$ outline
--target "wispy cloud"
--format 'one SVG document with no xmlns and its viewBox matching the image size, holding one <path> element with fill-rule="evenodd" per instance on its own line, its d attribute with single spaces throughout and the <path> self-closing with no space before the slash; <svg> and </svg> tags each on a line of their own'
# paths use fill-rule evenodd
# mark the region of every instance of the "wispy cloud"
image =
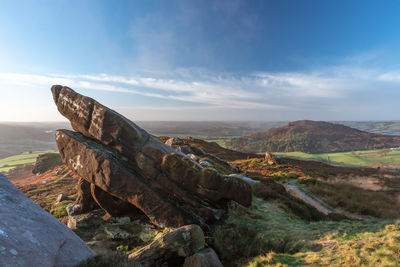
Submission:
<svg viewBox="0 0 400 267">
<path fill-rule="evenodd" d="M 219 111 L 242 110 L 276 111 L 287 112 L 302 112 L 305 108 L 310 111 L 318 109 L 322 106 L 329 110 L 329 106 L 337 112 L 339 102 L 358 102 L 354 97 L 365 93 L 372 94 L 386 90 L 392 90 L 387 84 L 400 84 L 400 71 L 385 72 L 374 69 L 365 69 L 348 66 L 337 66 L 320 71 L 275 73 L 269 72 L 258 72 L 246 75 L 237 75 L 226 73 L 216 75 L 203 70 L 192 71 L 187 69 L 161 75 L 147 76 L 138 75 L 128 76 L 120 76 L 104 74 L 93 75 L 83 74 L 79 75 L 61 74 L 44 75 L 13 73 L 0 73 L 0 85 L 3 89 L 7 86 L 19 86 L 36 88 L 41 87 L 48 87 L 53 84 L 61 84 L 77 89 L 93 90 L 114 92 L 124 94 L 134 94 L 163 100 L 165 105 L 159 106 L 144 103 L 140 106 L 134 106 L 138 110 L 163 110 L 167 111 L 182 110 L 198 111 L 211 110 Z M 175 104 L 180 102 L 185 103 L 181 106 Z M 126 106 L 121 108 L 130 109 Z"/>
<path fill-rule="evenodd" d="M 400 83 L 400 70 L 395 70 L 397 71 L 392 71 L 380 74 L 378 78 L 378 79 L 382 81 L 393 82 Z"/>
<path fill-rule="evenodd" d="M 197 81 L 187 81 L 168 79 L 163 79 L 148 77 L 132 77 L 112 76 L 104 74 L 96 75 L 41 75 L 10 73 L 0 73 L 0 84 L 5 85 L 12 85 L 30 87 L 37 87 L 48 86 L 54 84 L 62 84 L 74 88 L 116 92 L 142 95 L 149 97 L 160 98 L 166 100 L 175 100 L 222 108 L 236 108 L 241 109 L 246 108 L 250 109 L 257 108 L 277 109 L 284 108 L 284 106 L 260 102 L 259 99 L 260 95 L 247 90 L 244 86 L 245 84 L 238 85 L 238 81 L 231 80 Z"/>
</svg>

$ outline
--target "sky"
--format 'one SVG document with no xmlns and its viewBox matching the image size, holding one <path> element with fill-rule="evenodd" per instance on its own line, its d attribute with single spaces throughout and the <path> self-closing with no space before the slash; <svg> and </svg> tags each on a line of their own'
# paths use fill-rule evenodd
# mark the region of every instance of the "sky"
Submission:
<svg viewBox="0 0 400 267">
<path fill-rule="evenodd" d="M 40 0 L 0 0 L 0 121 L 64 121 L 52 101 L 50 89 L 53 84 L 65 85 L 118 111 L 134 121 L 283 121 L 304 119 L 321 120 L 400 120 L 398 112 L 400 93 L 400 1 L 340 0 L 259 0 L 203 0 L 135 1 L 67 0 L 48 1 Z"/>
</svg>

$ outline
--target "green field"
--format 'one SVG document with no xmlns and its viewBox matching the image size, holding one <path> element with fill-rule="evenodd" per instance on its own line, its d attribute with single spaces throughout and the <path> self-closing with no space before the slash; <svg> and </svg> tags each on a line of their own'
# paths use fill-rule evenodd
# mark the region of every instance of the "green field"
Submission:
<svg viewBox="0 0 400 267">
<path fill-rule="evenodd" d="M 296 152 L 274 153 L 275 155 L 292 158 L 299 159 L 320 161 L 329 164 L 337 166 L 356 167 L 379 167 L 400 168 L 400 151 L 393 151 L 389 149 L 384 149 L 380 150 L 356 151 L 349 152 L 331 153 L 311 154 L 300 152 Z"/>
<path fill-rule="evenodd" d="M 41 154 L 49 153 L 50 152 L 57 152 L 53 150 L 49 150 L 47 151 L 39 151 L 25 152 L 21 154 L 16 155 L 1 159 L 0 160 L 0 172 L 7 172 L 15 168 L 20 165 L 33 164 L 36 162 L 36 158 Z"/>
</svg>

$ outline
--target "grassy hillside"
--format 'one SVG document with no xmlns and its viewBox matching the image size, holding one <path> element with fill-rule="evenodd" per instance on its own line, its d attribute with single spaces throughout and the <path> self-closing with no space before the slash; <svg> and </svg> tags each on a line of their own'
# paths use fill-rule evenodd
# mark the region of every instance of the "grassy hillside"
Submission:
<svg viewBox="0 0 400 267">
<path fill-rule="evenodd" d="M 214 234 L 215 240 L 211 240 L 214 246 L 220 253 L 220 257 L 230 266 L 268 266 L 260 263 L 260 252 L 264 252 L 273 251 L 281 257 L 274 257 L 274 261 L 269 262 L 275 267 L 277 263 L 286 264 L 290 266 L 301 266 L 311 261 L 320 262 L 324 259 L 324 253 L 317 253 L 313 258 L 311 252 L 321 245 L 321 249 L 329 249 L 329 242 L 323 243 L 323 240 L 331 240 L 344 246 L 342 239 L 347 238 L 355 239 L 360 235 L 365 235 L 369 233 L 374 236 L 379 236 L 379 232 L 387 225 L 393 223 L 393 221 L 376 220 L 367 222 L 346 220 L 338 221 L 305 221 L 296 216 L 276 202 L 262 200 L 255 197 L 251 209 L 246 209 L 240 206 L 236 206 L 230 209 L 228 218 L 226 224 L 216 227 Z M 345 248 L 336 251 L 344 257 L 349 253 Z M 309 256 L 304 260 L 304 255 Z M 379 258 L 384 261 L 384 256 Z M 366 243 L 366 240 L 359 241 Z M 334 259 L 329 260 L 334 263 Z M 329 255 L 333 258 L 334 255 Z"/>
<path fill-rule="evenodd" d="M 228 148 L 240 151 L 255 153 L 272 152 L 291 152 L 300 151 L 310 153 L 320 153 L 345 152 L 355 150 L 365 150 L 391 148 L 400 146 L 400 136 L 386 135 L 376 134 L 362 131 L 339 124 L 317 121 L 304 120 L 292 122 L 283 127 L 270 129 L 266 131 L 255 133 L 251 135 L 240 138 L 234 138 L 225 141 L 224 145 Z"/>
<path fill-rule="evenodd" d="M 399 226 L 395 221 L 397 215 L 387 214 L 392 210 L 396 210 L 397 205 L 392 203 L 391 199 L 383 198 L 378 194 L 348 186 L 334 186 L 317 183 L 308 183 L 312 179 L 304 173 L 301 166 L 284 164 L 270 165 L 262 158 L 236 160 L 230 163 L 242 170 L 243 174 L 261 182 L 252 184 L 254 196 L 251 208 L 246 208 L 232 201 L 229 205 L 223 219 L 216 223 L 207 237 L 207 244 L 216 250 L 219 256 L 226 266 L 299 266 L 306 265 L 327 266 L 395 266 L 399 261 Z M 67 219 L 65 209 L 73 200 L 55 203 L 58 194 L 63 193 L 74 199 L 77 191 L 76 184 L 78 179 L 67 169 L 60 173 L 57 167 L 50 172 L 34 177 L 40 181 L 50 180 L 49 183 L 36 182 L 32 184 L 21 182 L 19 188 L 34 201 L 65 223 Z M 99 262 L 80 266 L 127 266 L 122 264 L 124 258 L 107 261 L 107 255 L 118 256 L 124 254 L 119 248 L 126 247 L 126 254 L 144 245 L 133 238 L 125 240 L 111 239 L 104 233 L 104 221 L 100 219 L 76 231 L 79 236 L 92 244 L 99 244 L 98 237 L 102 238 L 101 243 L 109 254 L 96 258 Z M 288 195 L 282 184 L 297 181 L 308 181 L 300 184 L 305 192 L 311 192 L 328 203 L 356 213 L 374 217 L 367 221 L 350 220 L 323 216 L 302 202 Z M 211 149 L 223 156 L 230 151 L 215 147 L 215 145 L 187 138 L 186 141 L 205 149 Z M 353 192 L 359 196 L 354 198 Z M 365 210 L 365 205 L 371 206 Z M 347 205 L 339 204 L 343 202 Z"/>
<path fill-rule="evenodd" d="M 1 159 L 0 160 L 0 172 L 7 172 L 17 167 L 18 166 L 30 164 L 34 164 L 36 162 L 36 158 L 40 155 L 45 153 L 54 152 L 56 151 L 49 150 L 47 151 L 33 151 L 32 153 L 28 152 L 26 152 L 16 155 Z"/>
<path fill-rule="evenodd" d="M 37 122 L 33 123 L 0 123 L 0 159 L 8 157 L 22 153 L 26 151 L 34 151 L 53 150 L 57 149 L 55 141 L 54 132 L 56 129 L 63 128 L 70 129 L 69 123 L 59 122 L 61 123 L 54 123 Z"/>
<path fill-rule="evenodd" d="M 350 152 L 328 153 L 315 154 L 311 154 L 302 152 L 291 152 L 273 153 L 276 155 L 293 158 L 299 159 L 321 161 L 329 164 L 338 166 L 357 167 L 379 167 L 400 168 L 400 151 L 395 150 L 383 149 L 378 150 L 356 151 Z"/>
<path fill-rule="evenodd" d="M 400 259 L 400 229 L 399 225 L 389 224 L 377 232 L 366 231 L 354 234 L 345 233 L 339 234 L 334 232 L 326 235 L 315 241 L 314 249 L 308 251 L 291 254 L 276 253 L 272 252 L 266 254 L 255 258 L 248 263 L 247 267 L 270 266 L 300 266 L 398 266 Z"/>
</svg>

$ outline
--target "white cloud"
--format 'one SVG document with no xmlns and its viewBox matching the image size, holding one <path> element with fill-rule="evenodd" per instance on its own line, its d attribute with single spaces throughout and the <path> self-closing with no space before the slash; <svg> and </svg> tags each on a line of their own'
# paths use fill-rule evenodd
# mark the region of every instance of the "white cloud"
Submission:
<svg viewBox="0 0 400 267">
<path fill-rule="evenodd" d="M 400 82 L 400 71 L 398 70 L 395 71 L 387 72 L 380 75 L 379 75 L 378 79 L 382 81 L 393 82 Z"/>
<path fill-rule="evenodd" d="M 7 86 L 16 86 L 30 88 L 48 88 L 54 84 L 61 84 L 76 89 L 96 90 L 138 95 L 165 100 L 162 106 L 149 105 L 145 103 L 141 106 L 134 106 L 135 110 L 156 110 L 175 111 L 179 110 L 191 112 L 209 110 L 229 112 L 231 110 L 250 110 L 300 113 L 306 110 L 314 112 L 322 107 L 329 111 L 331 105 L 331 110 L 337 112 L 338 104 L 351 101 L 356 102 L 355 95 L 360 95 L 364 93 L 373 94 L 389 88 L 384 86 L 388 83 L 400 83 L 400 71 L 386 72 L 373 69 L 352 68 L 351 66 L 339 66 L 313 72 L 287 72 L 283 73 L 261 72 L 241 76 L 225 73 L 217 75 L 201 70 L 180 69 L 175 72 L 150 76 L 118 76 L 105 74 L 91 75 L 84 74 L 80 75 L 60 74 L 45 75 L 13 73 L 0 73 L 0 88 L 7 88 Z M 176 104 L 182 101 L 182 105 Z M 130 107 L 119 107 L 125 109 Z"/>
</svg>

